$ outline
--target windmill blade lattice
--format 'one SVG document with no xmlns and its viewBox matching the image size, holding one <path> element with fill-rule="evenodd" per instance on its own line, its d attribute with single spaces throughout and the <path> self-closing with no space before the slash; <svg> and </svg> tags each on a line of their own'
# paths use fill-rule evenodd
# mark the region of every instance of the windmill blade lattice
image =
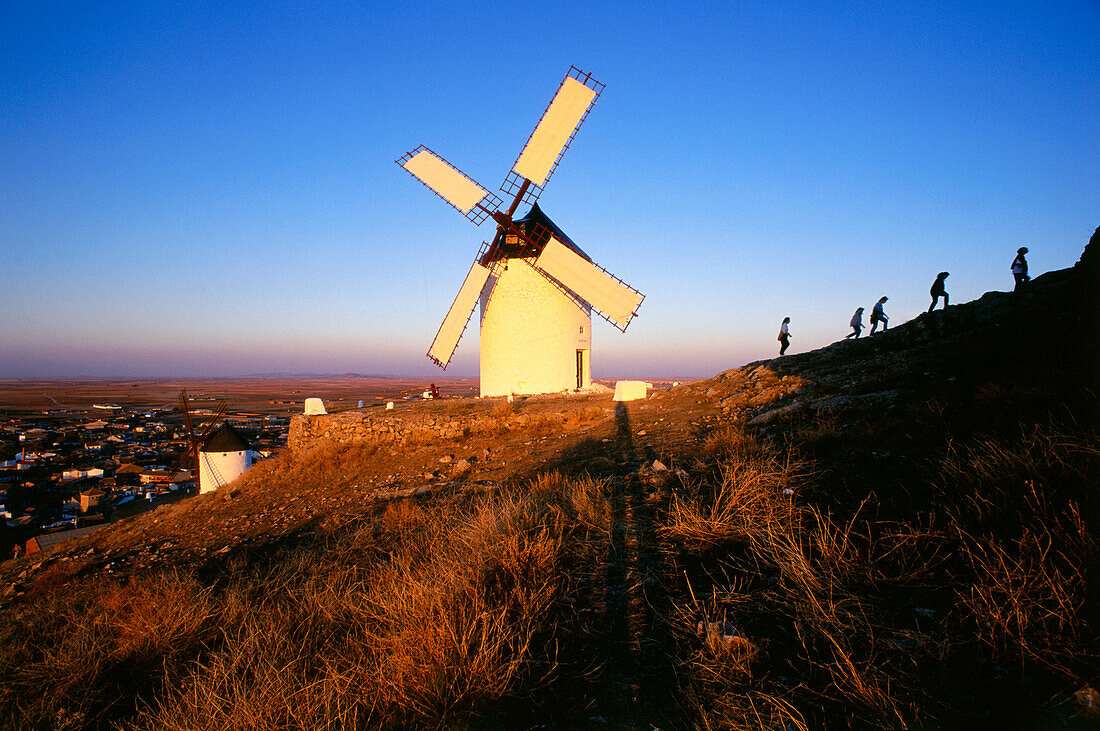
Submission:
<svg viewBox="0 0 1100 731">
<path fill-rule="evenodd" d="M 584 300 L 602 317 L 621 331 L 626 330 L 644 299 L 642 294 L 590 260 L 584 258 L 553 237 L 535 261 L 535 269 L 556 284 L 560 284 Z"/>
<path fill-rule="evenodd" d="M 508 195 L 516 195 L 520 190 L 525 179 L 530 183 L 523 195 L 523 202 L 533 205 L 541 194 L 605 86 L 575 66 L 571 67 L 520 153 L 501 187 L 501 191 Z"/>
<path fill-rule="evenodd" d="M 186 438 L 188 445 L 185 455 L 189 458 L 195 470 L 199 469 L 199 449 L 204 441 L 214 430 L 217 425 L 223 418 L 228 406 L 228 402 L 223 400 L 214 409 L 209 419 L 200 432 L 196 432 L 195 424 L 192 415 L 190 403 L 186 389 L 181 389 L 179 396 L 179 407 L 183 417 L 186 430 Z M 183 461 L 183 455 L 177 462 L 177 466 Z"/>
<path fill-rule="evenodd" d="M 457 168 L 422 144 L 414 150 L 407 153 L 396 161 L 399 165 L 475 224 L 479 225 L 501 206 L 502 200 L 493 194 Z"/>
<path fill-rule="evenodd" d="M 223 419 L 228 407 L 228 402 L 223 400 L 215 408 L 202 432 L 198 435 L 200 440 L 203 441 L 214 431 L 219 422 Z"/>
<path fill-rule="evenodd" d="M 484 253 L 488 248 L 488 244 L 483 244 L 448 312 L 440 326 L 426 356 L 445 370 L 466 329 L 483 290 L 493 271 L 493 263 L 483 264 Z"/>
</svg>

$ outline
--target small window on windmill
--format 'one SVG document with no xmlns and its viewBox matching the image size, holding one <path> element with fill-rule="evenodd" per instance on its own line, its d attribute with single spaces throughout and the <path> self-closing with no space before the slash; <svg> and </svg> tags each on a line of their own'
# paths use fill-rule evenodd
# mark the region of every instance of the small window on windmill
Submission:
<svg viewBox="0 0 1100 731">
<path fill-rule="evenodd" d="M 506 232 L 504 236 L 504 243 L 503 248 L 506 257 L 514 257 L 521 256 L 524 243 L 520 236 L 516 233 L 512 232 Z"/>
</svg>

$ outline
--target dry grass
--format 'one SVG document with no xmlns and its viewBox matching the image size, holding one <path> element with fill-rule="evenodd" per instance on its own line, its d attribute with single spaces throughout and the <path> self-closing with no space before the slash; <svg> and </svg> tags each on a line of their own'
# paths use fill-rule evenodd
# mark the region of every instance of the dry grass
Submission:
<svg viewBox="0 0 1100 731">
<path fill-rule="evenodd" d="M 261 564 L 230 563 L 214 582 L 175 572 L 155 574 L 97 588 L 85 584 L 66 595 L 54 594 L 48 606 L 37 605 L 5 629 L 0 656 L 0 711 L 22 726 L 78 727 L 113 722 L 132 729 L 236 729 L 394 727 L 451 724 L 479 710 L 487 710 L 551 676 L 556 668 L 551 644 L 556 604 L 564 593 L 573 556 L 570 537 L 606 530 L 610 512 L 600 483 L 551 475 L 537 480 L 527 490 L 443 504 L 393 503 L 373 517 L 322 539 L 323 543 L 282 551 Z M 36 691 L 47 683 L 56 690 L 48 695 Z"/>
<path fill-rule="evenodd" d="M 986 667 L 976 642 L 990 649 L 993 663 L 1014 662 L 1022 675 L 1049 671 L 1073 688 L 1090 681 L 1089 643 L 1097 636 L 1087 623 L 1087 573 L 1097 567 L 1100 553 L 1084 516 L 1096 510 L 1097 451 L 1092 440 L 1041 428 L 1013 441 L 988 439 L 950 453 L 927 494 L 943 512 L 903 523 L 876 520 L 871 498 L 842 519 L 798 498 L 816 479 L 809 466 L 788 452 L 766 455 L 759 442 L 736 427 L 708 436 L 693 483 L 672 498 L 660 532 L 674 551 L 687 556 L 695 578 L 688 580 L 686 602 L 674 608 L 672 621 L 680 638 L 685 700 L 696 726 L 743 729 L 804 728 L 841 715 L 857 725 L 905 726 L 928 712 L 922 666 L 949 661 L 959 667 Z M 760 672 L 762 661 L 742 632 L 760 625 L 782 643 L 786 678 L 779 680 Z M 723 654 L 697 628 L 715 622 L 737 638 Z M 928 619 L 914 626 L 912 608 L 930 605 L 940 609 L 920 609 Z M 953 607 L 941 605 L 952 594 L 957 598 Z M 809 437 L 828 437 L 820 427 Z"/>
<path fill-rule="evenodd" d="M 380 444 L 373 442 L 342 444 L 324 440 L 299 455 L 281 455 L 277 459 L 259 462 L 247 471 L 232 487 L 239 490 L 256 493 L 274 490 L 285 491 L 300 486 L 325 486 L 328 490 L 357 478 L 376 458 L 384 447 Z"/>
<path fill-rule="evenodd" d="M 700 457 L 712 463 L 720 464 L 724 460 L 730 458 L 744 459 L 762 454 L 763 450 L 757 440 L 747 431 L 743 423 L 724 426 L 707 434 L 703 441 Z"/>
<path fill-rule="evenodd" d="M 961 602 L 970 612 L 977 636 L 993 650 L 997 658 L 1025 665 L 1034 661 L 1071 678 L 1078 672 L 1089 641 L 1085 613 L 1087 594 L 1086 573 L 1100 561 L 1100 550 L 1082 514 L 1083 507 L 1097 504 L 1092 488 L 1096 481 L 1096 458 L 1100 453 L 1091 443 L 1042 427 L 1011 443 L 985 440 L 969 448 L 953 451 L 944 464 L 941 489 L 959 495 L 958 507 L 951 511 L 950 529 L 959 542 L 959 554 L 972 576 L 957 593 Z"/>
<path fill-rule="evenodd" d="M 709 557 L 721 565 L 741 567 L 732 587 L 712 585 L 701 603 L 691 588 L 692 605 L 678 607 L 676 624 L 689 649 L 683 663 L 690 680 L 687 693 L 698 726 L 743 729 L 808 728 L 806 716 L 791 700 L 792 689 L 781 684 L 753 682 L 752 664 L 757 660 L 756 645 L 740 638 L 725 643 L 730 652 L 715 652 L 712 639 L 700 643 L 690 630 L 719 617 L 735 636 L 742 629 L 738 622 L 752 602 L 738 591 L 736 580 L 749 574 L 772 577 L 767 595 L 768 612 L 788 622 L 798 651 L 797 663 L 809 678 L 827 678 L 831 700 L 873 718 L 888 718 L 904 724 L 903 703 L 876 662 L 876 642 L 853 645 L 852 636 L 865 638 L 877 632 L 871 606 L 856 594 L 855 586 L 872 582 L 877 572 L 865 552 L 856 548 L 855 518 L 840 524 L 824 512 L 795 502 L 799 491 L 812 477 L 809 468 L 789 452 L 767 457 L 758 441 L 738 428 L 713 434 L 705 445 L 705 453 L 716 465 L 702 473 L 717 475 L 715 485 L 704 481 L 686 494 L 674 496 L 660 533 L 678 550 Z"/>
<path fill-rule="evenodd" d="M 796 462 L 767 457 L 726 454 L 720 465 L 720 480 L 716 486 L 701 484 L 692 492 L 673 495 L 668 517 L 661 530 L 666 537 L 692 550 L 702 550 L 734 542 L 768 543 L 767 552 L 777 555 L 786 551 L 780 547 L 794 525 L 795 513 L 791 498 L 783 491 L 796 488 L 801 466 Z M 711 446 L 716 452 L 731 449 L 729 442 L 723 442 L 721 447 Z"/>
</svg>

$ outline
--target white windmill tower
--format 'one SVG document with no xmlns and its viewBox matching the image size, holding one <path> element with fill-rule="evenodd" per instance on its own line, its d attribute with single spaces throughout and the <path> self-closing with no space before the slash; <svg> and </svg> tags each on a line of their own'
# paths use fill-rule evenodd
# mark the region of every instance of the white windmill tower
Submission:
<svg viewBox="0 0 1100 731">
<path fill-rule="evenodd" d="M 427 356 L 445 370 L 463 334 L 475 305 L 481 304 L 480 395 L 484 396 L 556 392 L 590 385 L 591 311 L 595 312 L 624 332 L 645 297 L 591 261 L 541 210 L 535 202 L 604 86 L 576 68 L 571 67 L 500 189 L 514 198 L 507 210 L 500 210 L 503 201 L 423 145 L 408 153 L 396 162 L 477 225 L 491 217 L 498 225 L 492 244 L 484 243 L 438 331 Z M 521 219 L 512 219 L 521 201 L 532 205 L 530 212 Z"/>
<path fill-rule="evenodd" d="M 199 461 L 199 494 L 213 491 L 239 478 L 252 464 L 252 455 L 249 443 L 231 424 L 223 423 L 219 428 L 207 435 L 198 449 Z"/>
</svg>

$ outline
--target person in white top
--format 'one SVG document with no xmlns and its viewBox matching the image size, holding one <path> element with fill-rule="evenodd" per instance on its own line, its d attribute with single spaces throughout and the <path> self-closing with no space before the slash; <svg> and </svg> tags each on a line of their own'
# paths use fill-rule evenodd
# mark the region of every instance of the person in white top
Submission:
<svg viewBox="0 0 1100 731">
<path fill-rule="evenodd" d="M 862 315 L 865 309 L 859 306 L 856 310 L 850 322 L 850 326 L 853 328 L 853 332 L 846 336 L 845 339 L 856 338 L 857 340 L 863 330 Z"/>
<path fill-rule="evenodd" d="M 870 320 L 871 324 L 871 335 L 875 334 L 878 325 L 881 321 L 883 327 L 883 331 L 887 330 L 888 317 L 884 312 L 883 307 L 884 303 L 888 301 L 888 297 L 884 296 L 877 301 L 873 308 Z"/>
<path fill-rule="evenodd" d="M 785 317 L 782 322 L 779 334 L 777 339 L 781 343 L 781 347 L 779 355 L 782 356 L 788 348 L 790 343 L 789 344 L 790 335 L 788 326 L 790 321 L 790 317 Z"/>
<path fill-rule="evenodd" d="M 1022 289 L 1025 284 L 1030 281 L 1030 277 L 1028 273 L 1028 265 L 1025 256 L 1028 252 L 1027 247 L 1022 247 L 1018 249 L 1017 255 L 1013 261 L 1011 267 L 1011 271 L 1015 280 L 1014 291 L 1018 291 Z"/>
</svg>

